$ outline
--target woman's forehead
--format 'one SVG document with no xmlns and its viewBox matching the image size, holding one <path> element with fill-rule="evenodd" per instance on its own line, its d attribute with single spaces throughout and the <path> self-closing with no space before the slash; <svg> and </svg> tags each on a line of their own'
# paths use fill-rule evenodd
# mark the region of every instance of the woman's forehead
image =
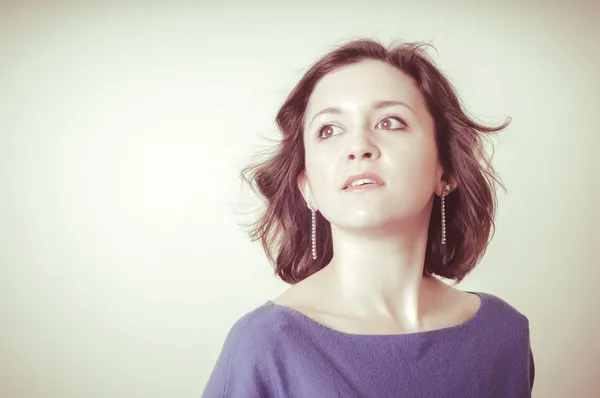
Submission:
<svg viewBox="0 0 600 398">
<path fill-rule="evenodd" d="M 372 104 L 382 101 L 397 101 L 402 102 L 409 106 L 416 106 L 420 101 L 420 93 L 412 78 L 397 68 L 379 61 L 364 61 L 357 64 L 350 65 L 325 75 L 316 85 L 309 99 L 307 110 L 307 114 L 314 114 L 325 108 L 333 107 L 349 111 L 369 108 Z"/>
</svg>

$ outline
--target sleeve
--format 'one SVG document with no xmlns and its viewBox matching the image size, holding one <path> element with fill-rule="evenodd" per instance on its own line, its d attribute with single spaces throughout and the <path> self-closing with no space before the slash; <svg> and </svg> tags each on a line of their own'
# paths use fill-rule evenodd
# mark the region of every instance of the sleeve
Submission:
<svg viewBox="0 0 600 398">
<path fill-rule="evenodd" d="M 261 359 L 261 352 L 265 352 L 258 340 L 259 334 L 249 328 L 244 328 L 246 319 L 242 317 L 229 331 L 215 365 L 202 394 L 202 398 L 236 398 L 240 397 L 249 398 L 267 397 L 272 396 L 268 389 L 268 383 Z"/>
</svg>

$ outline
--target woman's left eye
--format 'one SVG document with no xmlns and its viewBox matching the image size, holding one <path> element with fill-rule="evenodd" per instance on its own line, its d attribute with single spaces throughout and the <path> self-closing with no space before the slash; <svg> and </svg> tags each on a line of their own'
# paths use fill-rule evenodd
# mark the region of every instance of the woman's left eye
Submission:
<svg viewBox="0 0 600 398">
<path fill-rule="evenodd" d="M 397 130 L 402 129 L 407 127 L 406 123 L 401 119 L 397 117 L 386 117 L 380 121 L 377 125 L 384 129 Z"/>
</svg>

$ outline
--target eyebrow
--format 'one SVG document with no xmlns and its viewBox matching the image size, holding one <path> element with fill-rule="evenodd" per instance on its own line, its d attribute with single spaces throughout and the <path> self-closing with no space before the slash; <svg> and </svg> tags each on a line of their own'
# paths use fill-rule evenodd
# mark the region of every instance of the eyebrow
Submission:
<svg viewBox="0 0 600 398">
<path fill-rule="evenodd" d="M 394 100 L 381 100 L 383 101 L 378 101 L 372 104 L 371 109 L 380 109 L 399 105 L 404 107 L 414 112 L 406 103 L 400 101 Z M 329 107 L 323 109 L 315 114 L 311 120 L 309 127 L 318 116 L 328 113 L 340 114 L 344 112 L 339 108 L 333 107 Z"/>
</svg>

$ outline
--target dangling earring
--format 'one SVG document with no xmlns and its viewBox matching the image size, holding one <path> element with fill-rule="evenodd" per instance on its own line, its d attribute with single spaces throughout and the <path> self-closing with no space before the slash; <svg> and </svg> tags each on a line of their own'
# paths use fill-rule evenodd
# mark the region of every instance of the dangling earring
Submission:
<svg viewBox="0 0 600 398">
<path fill-rule="evenodd" d="M 316 238 L 316 210 L 309 207 L 311 210 L 311 235 L 312 253 L 313 261 L 317 259 Z"/>
<path fill-rule="evenodd" d="M 445 197 L 450 191 L 450 185 L 446 185 L 444 189 L 444 191 L 441 196 L 441 212 L 442 220 L 441 218 L 442 231 L 442 235 L 441 244 L 444 245 L 446 244 L 446 226 L 445 205 Z"/>
</svg>

